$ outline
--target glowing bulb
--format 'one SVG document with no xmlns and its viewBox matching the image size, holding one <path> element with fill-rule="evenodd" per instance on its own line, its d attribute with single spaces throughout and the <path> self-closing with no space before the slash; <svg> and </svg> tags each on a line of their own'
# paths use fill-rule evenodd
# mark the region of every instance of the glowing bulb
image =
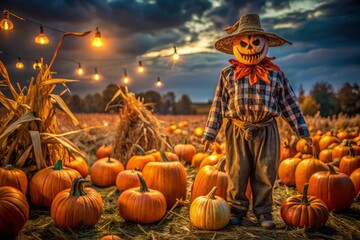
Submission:
<svg viewBox="0 0 360 240">
<path fill-rule="evenodd" d="M 78 75 L 83 75 L 84 72 L 83 67 L 82 69 L 80 62 L 77 70 Z"/>
<path fill-rule="evenodd" d="M 101 80 L 100 79 L 100 76 L 97 71 L 97 68 L 95 68 L 94 80 L 97 81 Z"/>
<path fill-rule="evenodd" d="M 158 77 L 157 80 L 156 85 L 157 87 L 161 87 L 162 86 L 162 82 L 160 81 L 160 77 Z"/>
<path fill-rule="evenodd" d="M 123 80 L 123 81 L 125 84 L 129 83 L 129 79 L 126 75 Z"/>
<path fill-rule="evenodd" d="M 178 53 L 177 52 L 175 45 L 174 48 L 174 52 L 173 56 L 172 56 L 174 61 L 180 60 L 179 59 L 180 57 Z"/>
<path fill-rule="evenodd" d="M 0 23 L 0 26 L 3 30 L 8 31 L 13 29 L 13 24 L 9 19 L 9 11 L 5 10 L 3 12 L 3 19 Z"/>
<path fill-rule="evenodd" d="M 138 70 L 139 73 L 143 73 L 144 71 L 144 66 L 143 68 L 142 63 L 143 62 L 139 61 L 139 65 L 137 70 Z"/>
<path fill-rule="evenodd" d="M 95 36 L 93 40 L 92 45 L 96 47 L 102 47 L 103 45 L 103 40 L 102 40 L 100 32 L 99 33 L 98 28 L 96 28 L 96 31 Z"/>
<path fill-rule="evenodd" d="M 45 45 L 49 43 L 49 38 L 44 34 L 43 30 L 43 26 L 41 24 L 40 29 L 40 33 L 35 37 L 35 41 L 36 43 L 41 45 Z"/>
<path fill-rule="evenodd" d="M 18 59 L 18 62 L 16 64 L 16 68 L 21 69 L 25 68 L 24 67 L 23 61 L 22 63 L 20 56 Z"/>
<path fill-rule="evenodd" d="M 42 65 L 42 64 L 38 62 L 38 61 L 37 59 L 33 65 L 33 69 L 38 70 L 40 70 Z"/>
</svg>

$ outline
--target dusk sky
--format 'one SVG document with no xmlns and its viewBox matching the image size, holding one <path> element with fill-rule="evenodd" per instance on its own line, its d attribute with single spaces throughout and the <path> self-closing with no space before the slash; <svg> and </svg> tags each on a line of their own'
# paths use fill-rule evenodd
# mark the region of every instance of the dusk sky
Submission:
<svg viewBox="0 0 360 240">
<path fill-rule="evenodd" d="M 259 13 L 264 30 L 278 34 L 294 44 L 280 47 L 270 48 L 268 55 L 277 57 L 274 63 L 278 64 L 289 79 L 297 94 L 301 83 L 307 94 L 317 81 L 331 84 L 335 91 L 345 83 L 360 83 L 360 1 L 352 0 L 302 0 L 298 1 L 262 0 L 115 0 L 0 0 L 0 11 L 6 10 L 28 20 L 22 20 L 10 15 L 10 19 L 14 25 L 14 30 L 8 31 L 0 30 L 0 59 L 5 65 L 13 83 L 19 82 L 21 86 L 27 85 L 31 77 L 37 75 L 37 71 L 32 69 L 32 65 L 36 59 L 44 58 L 45 64 L 49 63 L 63 32 L 79 32 L 92 31 L 88 36 L 81 38 L 67 37 L 51 70 L 57 73 L 53 78 L 79 79 L 79 82 L 67 84 L 73 94 L 84 95 L 103 91 L 108 84 L 112 83 L 124 85 L 122 79 L 125 67 L 130 78 L 129 91 L 136 93 L 154 90 L 164 94 L 171 91 L 179 98 L 184 94 L 188 95 L 193 102 L 206 102 L 212 99 L 221 69 L 228 65 L 228 60 L 235 57 L 217 51 L 214 47 L 215 41 L 227 35 L 223 29 L 237 22 L 242 14 Z M 38 45 L 33 41 L 40 29 L 40 24 L 44 24 L 44 33 L 50 38 L 50 44 L 43 46 Z M 90 46 L 97 26 L 104 40 L 104 45 L 101 49 Z M 171 58 L 175 45 L 180 56 L 180 61 L 174 64 Z M 21 70 L 15 68 L 17 57 L 21 57 L 25 65 L 25 69 Z M 142 74 L 137 73 L 136 69 L 141 59 L 146 71 Z M 80 77 L 75 73 L 80 62 L 86 74 Z M 93 81 L 93 75 L 95 66 L 101 76 L 101 81 Z M 159 89 L 155 85 L 158 76 L 164 85 Z"/>
</svg>

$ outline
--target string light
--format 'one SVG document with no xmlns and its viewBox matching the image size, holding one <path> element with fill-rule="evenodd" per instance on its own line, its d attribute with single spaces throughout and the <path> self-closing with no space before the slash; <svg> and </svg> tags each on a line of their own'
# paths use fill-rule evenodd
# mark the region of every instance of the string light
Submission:
<svg viewBox="0 0 360 240">
<path fill-rule="evenodd" d="M 124 70 L 124 75 L 123 82 L 126 84 L 128 84 L 130 80 L 127 74 L 126 67 Z"/>
<path fill-rule="evenodd" d="M 156 82 L 156 86 L 159 87 L 163 86 L 162 85 L 162 81 L 161 83 L 160 77 L 158 77 Z"/>
<path fill-rule="evenodd" d="M 97 70 L 96 66 L 95 69 L 94 80 L 99 81 L 100 80 L 100 76 L 97 71 Z"/>
<path fill-rule="evenodd" d="M 20 56 L 19 58 L 18 56 L 18 60 L 16 64 L 16 68 L 21 69 L 25 68 L 24 67 L 23 61 L 22 63 Z"/>
<path fill-rule="evenodd" d="M 79 63 L 77 71 L 78 75 L 83 75 L 84 71 L 83 68 L 82 68 L 80 63 Z"/>
<path fill-rule="evenodd" d="M 137 69 L 139 73 L 143 73 L 144 71 L 144 67 L 142 65 L 142 61 L 139 61 L 139 65 Z"/>
<path fill-rule="evenodd" d="M 177 52 L 176 46 L 174 46 L 174 52 L 173 56 L 172 56 L 174 61 L 178 61 L 180 57 L 178 53 Z"/>
<path fill-rule="evenodd" d="M 101 37 L 101 33 L 99 32 L 98 27 L 96 27 L 96 31 L 95 36 L 93 40 L 92 45 L 96 47 L 102 47 L 103 45 L 103 41 Z"/>
<path fill-rule="evenodd" d="M 40 70 L 40 69 L 42 65 L 43 64 L 39 63 L 39 62 L 37 59 L 33 65 L 33 69 L 36 70 Z"/>
<path fill-rule="evenodd" d="M 9 12 L 8 10 L 4 10 L 3 13 L 3 20 L 0 22 L 0 26 L 3 30 L 8 31 L 13 29 L 13 23 L 10 21 L 9 16 Z"/>
<path fill-rule="evenodd" d="M 40 32 L 35 38 L 35 42 L 40 45 L 45 45 L 49 43 L 49 38 L 44 34 L 43 27 L 44 26 L 40 25 Z"/>
</svg>

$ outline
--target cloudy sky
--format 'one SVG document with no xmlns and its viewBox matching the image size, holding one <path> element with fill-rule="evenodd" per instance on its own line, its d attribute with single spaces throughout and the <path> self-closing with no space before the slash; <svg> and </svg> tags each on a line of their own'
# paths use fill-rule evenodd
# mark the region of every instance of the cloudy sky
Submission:
<svg viewBox="0 0 360 240">
<path fill-rule="evenodd" d="M 78 32 L 93 31 L 85 38 L 66 38 L 52 69 L 58 78 L 78 79 L 80 82 L 67 84 L 72 93 L 82 96 L 102 91 L 110 83 L 121 84 L 125 67 L 130 78 L 129 90 L 136 93 L 155 90 L 165 94 L 171 91 L 179 98 L 186 93 L 193 102 L 206 102 L 212 98 L 221 69 L 229 64 L 227 60 L 234 57 L 216 51 L 213 46 L 215 41 L 227 35 L 222 29 L 235 23 L 245 13 L 259 13 L 264 30 L 278 34 L 294 44 L 270 49 L 268 55 L 277 57 L 275 63 L 279 65 L 288 77 L 296 93 L 301 83 L 307 93 L 316 82 L 328 82 L 337 90 L 344 82 L 359 83 L 360 63 L 360 2 L 355 0 L 302 0 L 292 1 L 270 0 L 93 0 L 0 0 L 0 10 L 6 10 L 26 19 L 22 20 L 10 15 L 15 28 L 11 31 L 0 31 L 0 59 L 6 66 L 12 82 L 19 82 L 23 87 L 37 72 L 30 67 L 36 59 L 44 58 L 45 63 L 49 63 L 58 42 L 64 32 Z M 44 33 L 50 38 L 50 44 L 43 46 L 35 44 L 34 39 L 40 30 L 40 24 L 44 24 Z M 104 47 L 98 48 L 90 46 L 97 26 L 104 41 Z M 170 59 L 175 45 L 181 56 L 179 62 L 175 63 Z M 25 69 L 19 70 L 15 68 L 17 57 L 21 57 L 25 65 Z M 140 59 L 145 67 L 145 74 L 137 74 L 136 69 Z M 75 74 L 79 62 L 87 73 L 80 77 Z M 93 77 L 95 66 L 101 75 L 101 81 L 94 81 Z M 164 85 L 158 89 L 155 85 L 158 76 Z"/>
</svg>

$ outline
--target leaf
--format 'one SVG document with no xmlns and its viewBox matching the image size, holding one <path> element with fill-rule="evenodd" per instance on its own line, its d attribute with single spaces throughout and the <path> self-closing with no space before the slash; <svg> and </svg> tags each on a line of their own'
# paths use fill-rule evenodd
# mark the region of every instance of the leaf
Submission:
<svg viewBox="0 0 360 240">
<path fill-rule="evenodd" d="M 59 95 L 51 94 L 49 95 L 56 101 L 59 106 L 71 119 L 75 126 L 77 126 L 79 123 L 77 119 L 73 114 L 61 97 Z"/>
<path fill-rule="evenodd" d="M 57 84 L 71 82 L 78 82 L 79 80 L 62 79 L 48 79 L 50 80 L 43 81 L 42 84 L 44 85 Z"/>
<path fill-rule="evenodd" d="M 40 135 L 38 131 L 30 131 L 30 135 L 32 140 L 34 150 L 35 160 L 36 158 L 36 163 L 38 170 L 40 170 L 42 165 L 46 166 L 46 164 L 43 158 L 42 152 L 42 148 Z"/>
<path fill-rule="evenodd" d="M 21 168 L 27 159 L 30 152 L 33 146 L 34 145 L 30 145 L 27 149 L 27 150 L 23 152 L 23 153 L 17 161 L 16 160 L 15 166 L 19 168 Z"/>
<path fill-rule="evenodd" d="M 19 128 L 22 124 L 26 122 L 38 120 L 41 121 L 41 119 L 34 116 L 32 112 L 27 112 L 14 122 L 6 128 L 4 132 L 1 134 L 0 138 L 0 142 L 2 142 L 1 140 L 5 137 L 6 137 L 10 134 L 15 130 Z"/>
<path fill-rule="evenodd" d="M 108 102 L 105 109 L 106 112 L 107 110 L 108 109 L 110 104 L 121 94 L 122 94 L 122 90 L 120 88 L 114 95 L 110 101 L 109 100 L 109 104 Z"/>
</svg>

